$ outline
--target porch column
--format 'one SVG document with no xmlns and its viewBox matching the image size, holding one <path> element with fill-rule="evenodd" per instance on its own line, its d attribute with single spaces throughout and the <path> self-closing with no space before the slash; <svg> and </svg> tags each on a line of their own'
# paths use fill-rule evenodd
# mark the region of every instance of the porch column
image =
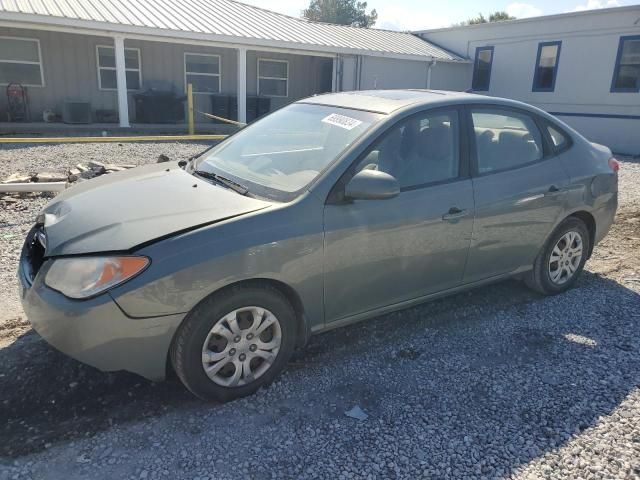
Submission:
<svg viewBox="0 0 640 480">
<path fill-rule="evenodd" d="M 118 110 L 120 127 L 130 127 L 129 119 L 128 102 L 126 78 L 124 42 L 124 37 L 120 36 L 114 36 L 115 61 L 116 67 L 117 92 L 118 100 Z"/>
<path fill-rule="evenodd" d="M 239 48 L 237 61 L 238 65 L 237 80 L 237 95 L 238 121 L 244 123 L 247 121 L 246 112 L 247 82 L 246 56 L 247 52 L 246 48 Z"/>
<path fill-rule="evenodd" d="M 431 89 L 431 79 L 432 69 L 436 64 L 436 60 L 434 59 L 429 62 L 427 68 L 427 74 L 426 87 L 427 89 Z"/>
<path fill-rule="evenodd" d="M 338 91 L 337 87 L 338 63 L 339 60 L 337 56 L 334 56 L 332 60 L 332 92 L 336 92 Z"/>
</svg>

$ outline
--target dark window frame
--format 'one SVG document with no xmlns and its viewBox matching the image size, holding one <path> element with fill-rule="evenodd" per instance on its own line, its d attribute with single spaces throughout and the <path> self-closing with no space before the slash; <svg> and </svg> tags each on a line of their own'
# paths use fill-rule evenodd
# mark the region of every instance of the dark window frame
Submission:
<svg viewBox="0 0 640 480">
<path fill-rule="evenodd" d="M 469 139 L 469 158 L 470 174 L 472 178 L 482 177 L 501 173 L 527 167 L 550 160 L 560 153 L 554 147 L 544 127 L 546 120 L 542 119 L 534 113 L 529 111 L 499 104 L 469 104 L 465 105 L 465 115 L 467 127 L 467 131 L 470 132 Z M 481 110 L 498 110 L 513 113 L 530 117 L 539 131 L 543 149 L 543 154 L 541 158 L 533 161 L 497 170 L 480 173 L 478 167 L 478 159 L 475 130 L 472 116 L 472 112 Z M 565 134 L 564 129 L 557 129 Z M 571 140 L 568 149 L 573 144 Z M 548 122 L 555 127 L 555 125 Z"/>
<path fill-rule="evenodd" d="M 397 127 L 402 123 L 416 117 L 447 111 L 455 111 L 458 116 L 459 168 L 457 177 L 439 181 L 402 188 L 400 194 L 425 188 L 467 180 L 471 178 L 469 133 L 467 120 L 464 106 L 456 105 L 449 105 L 440 107 L 424 109 L 402 117 L 392 123 L 370 141 L 361 153 L 352 162 L 345 171 L 335 183 L 327 197 L 326 204 L 335 204 L 352 203 L 345 198 L 344 191 L 347 184 L 356 173 L 355 169 L 366 157 L 377 143 L 383 140 Z"/>
<path fill-rule="evenodd" d="M 492 67 L 495 53 L 494 46 L 485 46 L 483 47 L 476 47 L 475 57 L 474 62 L 474 67 L 472 79 L 472 91 L 490 91 L 490 86 L 492 71 Z M 486 87 L 482 86 L 478 86 L 476 80 L 476 75 L 478 72 L 479 57 L 481 52 L 490 50 L 491 54 L 491 59 L 489 63 L 488 72 L 488 77 Z"/>
<path fill-rule="evenodd" d="M 556 80 L 559 67 L 560 56 L 561 54 L 562 41 L 549 41 L 547 42 L 541 42 L 538 44 L 538 48 L 534 72 L 534 76 L 532 86 L 532 92 L 554 92 L 555 90 Z M 555 63 L 553 67 L 553 74 L 551 87 L 540 87 L 536 85 L 540 79 L 539 71 L 540 67 L 540 61 L 543 48 L 547 46 L 557 46 L 557 51 Z"/>
<path fill-rule="evenodd" d="M 547 158 L 553 158 L 556 156 L 569 150 L 574 144 L 572 136 L 568 134 L 566 130 L 555 123 L 543 118 L 538 118 L 538 122 L 546 142 L 550 153 Z M 556 146 L 552 138 L 548 128 L 552 128 L 561 134 L 566 139 L 566 143 L 562 146 Z"/>
<path fill-rule="evenodd" d="M 620 36 L 619 41 L 618 48 L 613 73 L 610 92 L 613 93 L 636 93 L 640 92 L 640 79 L 637 80 L 636 88 L 616 88 L 616 82 L 620 71 L 622 55 L 625 41 L 640 41 L 640 35 L 631 35 L 629 36 Z"/>
</svg>

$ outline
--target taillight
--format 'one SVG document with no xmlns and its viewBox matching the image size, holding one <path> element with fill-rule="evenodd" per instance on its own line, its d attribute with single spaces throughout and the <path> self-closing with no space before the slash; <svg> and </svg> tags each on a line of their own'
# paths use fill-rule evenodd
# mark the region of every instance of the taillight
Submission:
<svg viewBox="0 0 640 480">
<path fill-rule="evenodd" d="M 614 173 L 618 173 L 618 172 L 620 169 L 620 164 L 618 160 L 612 157 L 608 160 L 608 164 Z"/>
</svg>

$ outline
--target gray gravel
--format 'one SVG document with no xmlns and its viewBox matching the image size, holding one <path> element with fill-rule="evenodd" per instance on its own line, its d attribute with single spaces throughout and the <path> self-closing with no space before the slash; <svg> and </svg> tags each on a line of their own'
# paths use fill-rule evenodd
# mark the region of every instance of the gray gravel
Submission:
<svg viewBox="0 0 640 480">
<path fill-rule="evenodd" d="M 283 376 L 270 387 L 251 397 L 223 405 L 204 404 L 192 399 L 176 381 L 156 386 L 126 374 L 103 374 L 56 353 L 30 331 L 0 349 L 0 417 L 1 479 L 18 478 L 172 479 L 291 478 L 347 479 L 374 478 L 640 478 L 640 164 L 627 159 L 622 166 L 620 215 L 610 235 L 597 249 L 577 287 L 560 296 L 542 298 L 510 280 L 318 336 L 301 352 L 297 353 Z M 127 146 L 128 159 L 158 156 L 162 146 Z M 369 416 L 361 421 L 344 414 L 357 405 Z M 1 230 L 19 233 L 31 220 L 18 220 L 12 215 L 17 226 Z M 8 252 L 21 241 L 7 243 L 0 235 L 0 251 Z M 29 214 L 34 213 L 37 201 L 24 202 Z M 3 272 L 14 257 L 1 258 Z M 191 146 L 174 147 L 185 154 Z M 11 301 L 0 310 L 13 309 Z"/>
<path fill-rule="evenodd" d="M 132 164 L 139 165 L 156 162 L 159 155 L 164 154 L 173 160 L 185 159 L 203 150 L 207 144 L 189 143 L 170 143 L 137 143 L 119 144 L 115 143 L 93 144 L 70 144 L 27 146 L 0 145 L 0 182 L 14 173 L 33 174 L 40 172 L 65 173 L 72 167 L 79 163 L 87 164 L 90 160 L 113 164 Z M 31 227 L 39 211 L 51 199 L 51 194 L 25 194 L 21 197 L 5 196 L 0 195 L 0 285 L 8 291 L 14 291 L 18 288 L 15 273 L 17 261 L 25 235 Z M 19 304 L 15 295 L 10 295 L 6 307 L 0 310 L 0 321 L 14 317 Z M 18 198 L 24 199 L 16 202 Z"/>
</svg>

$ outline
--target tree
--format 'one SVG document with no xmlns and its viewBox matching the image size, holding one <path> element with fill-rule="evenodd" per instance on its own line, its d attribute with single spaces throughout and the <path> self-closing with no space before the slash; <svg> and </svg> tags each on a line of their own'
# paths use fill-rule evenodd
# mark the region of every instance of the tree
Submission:
<svg viewBox="0 0 640 480">
<path fill-rule="evenodd" d="M 355 0 L 311 0 L 309 7 L 303 11 L 303 17 L 309 20 L 314 21 L 359 27 L 371 27 L 375 25 L 378 15 L 374 8 L 368 15 L 366 11 L 368 3 Z"/>
<path fill-rule="evenodd" d="M 479 24 L 511 20 L 515 20 L 517 17 L 510 16 L 507 12 L 503 11 L 497 11 L 491 14 L 490 14 L 488 19 L 481 13 L 476 17 L 471 18 L 466 21 L 460 23 L 460 25 L 468 25 Z"/>
</svg>

